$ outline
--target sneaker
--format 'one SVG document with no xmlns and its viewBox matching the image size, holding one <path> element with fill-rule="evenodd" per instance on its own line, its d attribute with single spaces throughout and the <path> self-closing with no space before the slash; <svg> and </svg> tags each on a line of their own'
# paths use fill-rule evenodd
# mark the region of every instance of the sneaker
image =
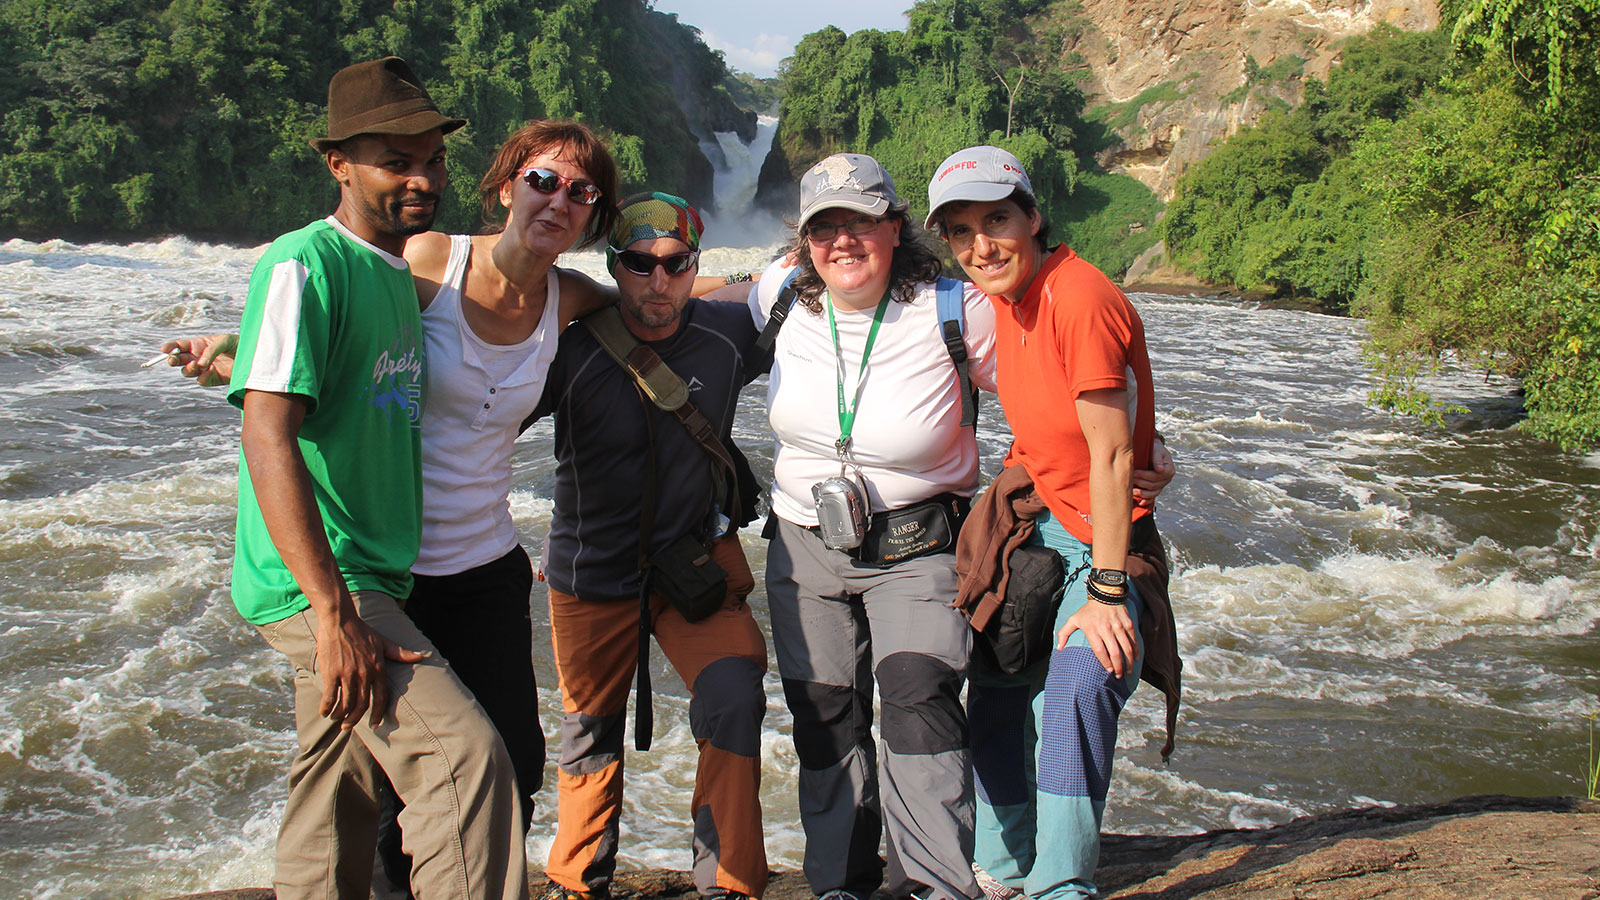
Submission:
<svg viewBox="0 0 1600 900">
<path fill-rule="evenodd" d="M 972 868 L 978 885 L 981 889 L 985 900 L 1016 900 L 1023 897 L 1022 893 L 1000 882 L 980 867 L 977 863 L 973 863 Z"/>
<path fill-rule="evenodd" d="M 610 900 L 609 889 L 604 889 L 591 891 L 572 889 L 552 881 L 537 895 L 539 900 Z"/>
</svg>

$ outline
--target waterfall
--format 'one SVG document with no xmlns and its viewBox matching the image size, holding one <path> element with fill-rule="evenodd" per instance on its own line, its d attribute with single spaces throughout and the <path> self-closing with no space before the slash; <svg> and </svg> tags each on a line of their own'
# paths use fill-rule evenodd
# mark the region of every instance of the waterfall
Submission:
<svg viewBox="0 0 1600 900">
<path fill-rule="evenodd" d="M 706 217 L 708 242 L 714 246 L 737 247 L 769 246 L 784 239 L 784 226 L 780 219 L 770 214 L 753 210 L 760 170 L 774 140 L 778 123 L 777 116 L 763 115 L 757 117 L 757 130 L 754 139 L 746 146 L 734 132 L 716 132 L 715 143 L 703 142 L 701 146 L 714 168 L 713 192 L 715 204 Z"/>
</svg>

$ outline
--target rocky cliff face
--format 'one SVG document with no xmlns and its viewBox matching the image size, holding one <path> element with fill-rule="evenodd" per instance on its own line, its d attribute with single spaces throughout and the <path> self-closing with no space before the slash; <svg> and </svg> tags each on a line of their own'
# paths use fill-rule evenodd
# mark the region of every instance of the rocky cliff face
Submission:
<svg viewBox="0 0 1600 900">
<path fill-rule="evenodd" d="M 1073 46 L 1090 63 L 1090 109 L 1110 129 L 1113 143 L 1100 152 L 1099 161 L 1109 171 L 1133 175 L 1169 201 L 1176 181 L 1188 165 L 1204 157 L 1214 143 L 1249 125 L 1274 106 L 1297 105 L 1307 77 L 1325 78 L 1339 60 L 1338 42 L 1384 23 L 1406 30 L 1422 31 L 1438 27 L 1437 0 L 1084 0 L 1084 13 L 1094 27 Z"/>
</svg>

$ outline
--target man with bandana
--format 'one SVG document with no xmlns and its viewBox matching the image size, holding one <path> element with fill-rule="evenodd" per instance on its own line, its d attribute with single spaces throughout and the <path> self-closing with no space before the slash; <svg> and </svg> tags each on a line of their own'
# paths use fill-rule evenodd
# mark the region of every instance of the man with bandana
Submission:
<svg viewBox="0 0 1600 900">
<path fill-rule="evenodd" d="M 624 711 L 647 630 L 691 691 L 690 723 L 700 750 L 692 805 L 694 881 L 702 897 L 760 897 L 768 876 L 759 805 L 759 734 L 764 708 L 765 641 L 745 601 L 754 581 L 736 533 L 715 503 L 717 477 L 706 450 L 675 417 L 648 400 L 587 327 L 571 327 L 561 337 L 543 398 L 529 420 L 554 415 L 557 465 L 553 515 L 543 565 L 564 714 L 558 776 L 558 828 L 550 851 L 544 900 L 602 900 L 608 896 L 615 865 L 623 790 Z M 606 260 L 622 294 L 618 309 L 629 335 L 654 351 L 688 387 L 690 400 L 726 445 L 740 389 L 768 368 L 753 347 L 757 334 L 744 305 L 691 299 L 702 229 L 700 214 L 679 197 L 654 192 L 626 200 L 610 236 Z M 654 590 L 641 599 L 641 561 L 688 536 L 709 544 L 709 556 L 728 573 L 721 608 L 694 623 Z"/>
</svg>

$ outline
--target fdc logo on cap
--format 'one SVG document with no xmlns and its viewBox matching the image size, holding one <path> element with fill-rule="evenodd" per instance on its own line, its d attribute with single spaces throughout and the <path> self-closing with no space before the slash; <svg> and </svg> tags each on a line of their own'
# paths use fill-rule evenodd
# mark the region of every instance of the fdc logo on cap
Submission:
<svg viewBox="0 0 1600 900">
<path fill-rule="evenodd" d="M 1033 192 L 1028 175 L 1014 155 L 1000 148 L 986 145 L 963 149 L 942 162 L 929 186 L 929 212 L 924 227 L 933 228 L 938 209 L 950 202 L 995 201 L 1009 197 L 1014 190 L 1020 189 L 1032 196 Z"/>
</svg>

